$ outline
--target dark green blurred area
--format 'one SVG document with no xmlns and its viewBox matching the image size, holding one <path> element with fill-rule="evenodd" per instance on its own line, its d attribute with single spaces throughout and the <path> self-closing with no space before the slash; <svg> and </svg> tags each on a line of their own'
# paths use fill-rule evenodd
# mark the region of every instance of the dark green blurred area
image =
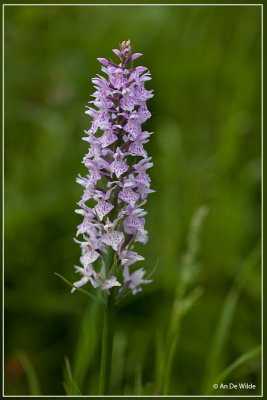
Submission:
<svg viewBox="0 0 267 400">
<path fill-rule="evenodd" d="M 261 85 L 260 67 L 261 45 L 260 7 L 156 7 L 133 7 L 11 6 L 5 8 L 5 306 L 5 360 L 6 371 L 5 394 L 29 394 L 29 386 L 18 354 L 25 354 L 38 375 L 42 394 L 64 394 L 63 381 L 64 356 L 68 357 L 71 365 L 76 362 L 76 375 L 81 377 L 76 357 L 82 316 L 87 313 L 92 322 L 88 349 L 79 350 L 88 366 L 82 389 L 84 394 L 95 394 L 97 390 L 101 328 L 101 311 L 80 293 L 70 294 L 69 288 L 52 273 L 58 272 L 71 281 L 76 280 L 73 265 L 78 263 L 80 250 L 73 240 L 80 217 L 73 212 L 82 192 L 75 180 L 78 173 L 86 174 L 81 161 L 88 147 L 81 139 L 84 129 L 89 129 L 91 119 L 83 113 L 93 91 L 91 80 L 101 69 L 96 57 L 110 57 L 119 43 L 130 38 L 135 51 L 143 53 L 140 63 L 150 69 L 153 78 L 147 86 L 156 96 L 147 103 L 153 116 L 144 128 L 155 133 L 146 149 L 153 158 L 154 166 L 150 171 L 154 191 L 147 203 L 147 226 L 150 236 L 148 244 L 137 249 L 146 259 L 143 265 L 150 272 L 159 258 L 153 284 L 145 286 L 143 294 L 130 297 L 117 310 L 114 358 L 113 394 L 133 393 L 137 370 L 141 370 L 146 394 L 157 394 L 157 383 L 154 378 L 156 338 L 158 332 L 165 330 L 176 286 L 179 281 L 179 262 L 185 249 L 190 220 L 200 205 L 210 208 L 200 235 L 199 268 L 196 285 L 203 287 L 203 294 L 183 321 L 174 361 L 170 394 L 201 394 L 215 328 L 228 292 L 242 274 L 246 264 L 260 244 L 261 222 L 260 191 L 261 167 L 261 117 L 260 113 Z M 256 258 L 246 277 L 217 367 L 220 371 L 244 353 L 261 343 L 261 281 L 260 256 Z M 236 370 L 230 381 L 254 382 L 257 386 L 256 394 L 260 393 L 260 360 L 256 359 Z"/>
</svg>

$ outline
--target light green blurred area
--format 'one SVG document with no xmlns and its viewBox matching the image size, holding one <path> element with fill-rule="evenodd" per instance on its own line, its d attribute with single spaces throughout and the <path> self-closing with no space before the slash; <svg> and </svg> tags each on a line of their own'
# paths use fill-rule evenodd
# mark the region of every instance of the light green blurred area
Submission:
<svg viewBox="0 0 267 400">
<path fill-rule="evenodd" d="M 113 394 L 133 393 L 137 374 L 141 369 L 146 394 L 157 394 L 157 384 L 154 380 L 156 333 L 165 330 L 176 285 L 179 281 L 179 264 L 186 245 L 186 238 L 191 218 L 199 206 L 206 205 L 209 209 L 200 237 L 200 251 L 197 257 L 199 270 L 196 285 L 203 287 L 203 295 L 183 321 L 174 362 L 170 394 L 200 394 L 216 325 L 225 299 L 231 287 L 242 275 L 251 255 L 260 244 L 261 217 L 260 196 L 261 164 L 261 32 L 261 7 L 234 6 L 215 7 L 186 6 L 182 7 L 138 6 L 105 7 L 89 6 L 6 6 L 4 19 L 5 75 L 5 343 L 6 375 L 5 394 L 29 394 L 29 389 L 24 369 L 17 354 L 25 353 L 36 371 L 42 394 L 64 394 L 63 381 L 64 355 L 76 366 L 76 376 L 84 375 L 83 393 L 96 394 L 99 363 L 100 312 L 87 306 L 88 299 L 78 293 L 73 294 L 52 272 L 58 272 L 74 282 L 75 277 L 73 265 L 78 263 L 80 248 L 72 241 L 81 218 L 73 212 L 82 192 L 75 180 L 76 174 L 86 172 L 81 161 L 88 147 L 82 140 L 83 130 L 90 128 L 90 118 L 83 113 L 93 91 L 91 80 L 101 69 L 96 57 L 114 57 L 111 50 L 124 40 L 131 39 L 134 51 L 143 53 L 140 63 L 150 69 L 153 78 L 146 86 L 154 91 L 154 98 L 147 103 L 153 117 L 145 124 L 145 129 L 155 132 L 146 148 L 154 163 L 151 173 L 152 187 L 156 192 L 150 196 L 146 208 L 148 212 L 146 225 L 151 241 L 137 249 L 146 259 L 143 265 L 150 272 L 159 259 L 153 284 L 145 286 L 143 294 L 128 298 L 117 311 L 114 359 Z M 220 355 L 218 368 L 226 367 L 238 357 L 259 344 L 261 331 L 260 320 L 260 257 L 255 257 L 238 298 L 232 322 L 229 327 L 224 349 Z M 232 379 L 255 383 L 260 394 L 260 360 L 252 361 L 238 369 Z M 81 318 L 86 313 L 92 316 L 88 339 L 80 333 Z M 76 347 L 84 340 L 88 355 Z M 88 370 L 81 369 L 88 361 Z"/>
</svg>

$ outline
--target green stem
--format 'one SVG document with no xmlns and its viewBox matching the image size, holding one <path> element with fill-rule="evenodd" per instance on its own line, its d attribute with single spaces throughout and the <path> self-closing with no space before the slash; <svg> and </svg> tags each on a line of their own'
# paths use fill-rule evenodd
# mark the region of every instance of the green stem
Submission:
<svg viewBox="0 0 267 400">
<path fill-rule="evenodd" d="M 104 318 L 103 331 L 102 344 L 101 365 L 100 370 L 99 395 L 108 395 L 110 390 L 111 367 L 112 361 L 113 336 L 113 330 L 114 308 L 114 301 L 115 297 L 114 288 L 112 288 L 108 297 L 107 305 L 106 305 L 104 313 Z"/>
<path fill-rule="evenodd" d="M 178 339 L 178 332 L 177 335 L 173 338 L 170 349 L 167 359 L 165 372 L 164 376 L 163 389 L 163 395 L 168 395 L 171 375 L 172 368 L 174 355 L 176 350 Z"/>
</svg>

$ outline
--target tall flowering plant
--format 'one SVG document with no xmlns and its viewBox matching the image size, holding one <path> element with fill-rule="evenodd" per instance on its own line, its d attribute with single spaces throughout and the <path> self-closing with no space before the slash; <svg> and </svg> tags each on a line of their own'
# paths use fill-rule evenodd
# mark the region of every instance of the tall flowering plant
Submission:
<svg viewBox="0 0 267 400">
<path fill-rule="evenodd" d="M 140 57 L 140 53 L 132 53 L 130 41 L 121 43 L 120 49 L 112 50 L 120 60 L 118 64 L 103 58 L 98 58 L 107 77 L 99 75 L 92 80 L 96 89 L 90 102 L 94 107 L 88 106 L 86 112 L 93 120 L 90 128 L 83 139 L 89 143 L 89 149 L 82 162 L 88 170 L 86 177 L 78 176 L 77 181 L 84 189 L 82 197 L 78 203 L 79 208 L 75 211 L 84 218 L 78 226 L 75 240 L 81 247 L 80 266 L 75 266 L 77 272 L 81 275 L 81 279 L 72 284 L 58 274 L 56 274 L 73 287 L 72 292 L 78 289 L 93 298 L 98 299 L 80 287 L 90 282 L 94 288 L 100 288 L 105 293 L 104 313 L 99 391 L 100 395 L 109 394 L 113 340 L 113 322 L 114 306 L 121 297 L 130 292 L 135 294 L 143 290 L 141 286 L 152 281 L 144 278 L 146 272 L 142 267 L 134 270 L 133 264 L 145 259 L 133 249 L 136 242 L 147 243 L 148 237 L 145 228 L 145 212 L 143 208 L 149 193 L 154 192 L 150 188 L 150 178 L 147 171 L 153 164 L 144 147 L 152 133 L 142 130 L 142 124 L 149 119 L 151 115 L 147 108 L 146 101 L 154 95 L 145 88 L 145 82 L 151 79 L 149 71 L 143 66 L 133 67 L 133 61 Z"/>
<path fill-rule="evenodd" d="M 79 208 L 75 211 L 83 217 L 82 223 L 78 225 L 76 242 L 80 245 L 82 254 L 80 258 L 81 266 L 76 266 L 76 271 L 83 277 L 74 283 L 74 287 L 80 287 L 90 282 L 94 288 L 99 287 L 110 296 L 112 287 L 118 287 L 115 292 L 118 300 L 128 289 L 134 294 L 142 290 L 141 285 L 152 281 L 144 279 L 145 271 L 142 267 L 133 272 L 133 265 L 138 261 L 145 260 L 142 256 L 133 251 L 134 243 L 139 242 L 145 244 L 149 240 L 145 228 L 145 218 L 146 213 L 143 208 L 147 200 L 148 194 L 154 191 L 150 189 L 150 178 L 147 172 L 153 164 L 143 145 L 148 142 L 151 132 L 142 130 L 142 124 L 148 120 L 151 115 L 147 108 L 146 101 L 153 96 L 152 91 L 145 88 L 145 82 L 151 79 L 149 71 L 143 66 L 133 67 L 133 61 L 143 55 L 139 53 L 132 54 L 130 40 L 122 43 L 119 49 L 112 50 L 120 60 L 118 64 L 103 58 L 98 59 L 107 78 L 100 75 L 92 79 L 95 91 L 90 102 L 94 107 L 88 106 L 86 112 L 93 120 L 90 128 L 83 139 L 89 143 L 89 149 L 82 162 L 89 171 L 86 177 L 78 176 L 77 181 L 84 189 L 82 197 L 78 203 Z"/>
</svg>

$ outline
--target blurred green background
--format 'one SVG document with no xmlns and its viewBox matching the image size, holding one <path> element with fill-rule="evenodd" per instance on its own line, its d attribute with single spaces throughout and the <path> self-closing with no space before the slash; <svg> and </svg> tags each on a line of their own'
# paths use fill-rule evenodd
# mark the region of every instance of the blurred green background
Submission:
<svg viewBox="0 0 267 400">
<path fill-rule="evenodd" d="M 185 303 L 196 288 L 200 294 L 189 311 L 180 320 L 173 333 L 178 339 L 173 358 L 173 365 L 168 394 L 206 394 L 211 390 L 215 377 L 239 357 L 256 348 L 261 340 L 260 200 L 261 158 L 261 121 L 260 110 L 261 88 L 260 64 L 261 50 L 261 7 L 210 7 L 190 6 L 182 7 L 136 6 L 132 7 L 62 6 L 6 6 L 4 28 L 5 59 L 5 394 L 65 394 L 63 382 L 69 379 L 64 372 L 64 356 L 68 358 L 74 379 L 82 394 L 97 394 L 102 313 L 98 306 L 80 293 L 70 294 L 70 288 L 52 274 L 56 271 L 71 281 L 76 280 L 73 265 L 78 263 L 80 248 L 72 241 L 81 218 L 73 212 L 82 192 L 75 180 L 78 173 L 86 173 L 81 161 L 88 145 L 80 139 L 92 120 L 83 112 L 93 90 L 91 80 L 101 69 L 96 57 L 110 57 L 121 42 L 130 38 L 135 51 L 143 53 L 140 63 L 150 69 L 153 80 L 146 85 L 156 96 L 147 103 L 153 117 L 144 125 L 147 130 L 155 132 L 146 148 L 153 158 L 154 166 L 150 171 L 154 191 L 147 203 L 147 226 L 150 236 L 148 244 L 137 249 L 146 259 L 143 265 L 150 272 L 158 261 L 151 285 L 145 286 L 143 294 L 129 297 L 118 307 L 116 321 L 112 394 L 161 394 L 165 353 L 165 339 L 172 306 L 176 294 L 175 307 Z M 225 381 L 255 383 L 253 394 L 260 394 L 260 356 L 250 358 L 233 370 Z M 187 237 L 192 217 L 203 204 L 209 211 L 197 236 L 199 249 L 190 262 L 186 263 Z M 187 279 L 187 295 L 176 290 Z M 227 390 L 218 390 L 215 394 L 230 394 Z M 190 278 L 182 278 L 186 269 Z M 234 394 L 252 394 L 245 390 Z"/>
</svg>

